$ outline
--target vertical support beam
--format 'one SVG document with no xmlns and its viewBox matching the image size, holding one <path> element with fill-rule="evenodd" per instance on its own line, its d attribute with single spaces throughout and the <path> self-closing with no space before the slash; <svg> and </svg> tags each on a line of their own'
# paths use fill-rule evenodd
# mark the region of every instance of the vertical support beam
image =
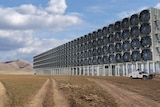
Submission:
<svg viewBox="0 0 160 107">
<path fill-rule="evenodd" d="M 94 66 L 92 66 L 92 71 L 91 69 L 92 75 L 93 77 L 94 75 Z"/>
<path fill-rule="evenodd" d="M 123 76 L 125 76 L 125 64 L 123 64 Z"/>
<path fill-rule="evenodd" d="M 100 68 L 98 64 L 97 69 L 97 76 L 101 75 L 100 74 Z"/>
<path fill-rule="evenodd" d="M 153 60 L 153 70 L 154 74 L 156 71 L 155 66 L 155 62 Z"/>
<path fill-rule="evenodd" d="M 147 73 L 150 73 L 150 65 L 148 61 L 147 62 Z"/>
<path fill-rule="evenodd" d="M 126 71 L 125 76 L 128 76 L 128 64 L 126 62 Z"/>
<path fill-rule="evenodd" d="M 85 67 L 83 65 L 83 75 L 84 77 L 86 72 L 85 71 Z"/>
<path fill-rule="evenodd" d="M 117 68 L 117 76 L 120 76 L 120 70 L 119 72 L 120 68 L 120 65 L 118 63 Z"/>
</svg>

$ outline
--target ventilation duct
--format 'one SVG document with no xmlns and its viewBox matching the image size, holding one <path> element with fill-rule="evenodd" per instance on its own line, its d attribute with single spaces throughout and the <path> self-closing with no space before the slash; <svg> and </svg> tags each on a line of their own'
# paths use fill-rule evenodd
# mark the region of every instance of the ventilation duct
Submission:
<svg viewBox="0 0 160 107">
<path fill-rule="evenodd" d="M 102 30 L 100 29 L 98 29 L 97 33 L 97 37 L 103 36 L 102 35 Z"/>
<path fill-rule="evenodd" d="M 99 46 L 103 45 L 101 44 L 103 43 L 101 38 L 98 38 L 97 45 Z"/>
<path fill-rule="evenodd" d="M 105 54 L 105 56 L 108 52 L 107 46 L 104 46 L 103 49 L 103 54 Z"/>
<path fill-rule="evenodd" d="M 96 37 L 96 32 L 94 31 L 92 35 L 93 39 L 96 39 L 97 35 Z"/>
<path fill-rule="evenodd" d="M 151 60 L 152 60 L 152 53 L 150 49 L 144 49 L 142 52 L 142 57 L 144 61 Z"/>
<path fill-rule="evenodd" d="M 88 65 L 91 65 L 92 63 L 92 58 L 89 58 L 88 61 Z"/>
<path fill-rule="evenodd" d="M 135 61 L 140 61 L 141 60 L 141 56 L 140 51 L 133 51 L 132 54 L 132 60 Z"/>
<path fill-rule="evenodd" d="M 107 45 L 108 43 L 108 38 L 107 37 L 103 37 L 103 45 Z"/>
<path fill-rule="evenodd" d="M 141 41 L 142 46 L 146 48 L 150 47 L 152 43 L 151 44 L 151 40 L 150 36 L 144 36 Z"/>
<path fill-rule="evenodd" d="M 97 51 L 99 52 L 97 52 L 99 56 L 100 55 L 102 54 L 102 50 L 100 46 Z"/>
<path fill-rule="evenodd" d="M 109 45 L 109 53 L 114 53 L 115 49 L 113 44 Z"/>
<path fill-rule="evenodd" d="M 115 61 L 115 56 L 114 55 L 110 55 L 109 57 L 109 61 L 110 63 L 114 63 Z"/>
<path fill-rule="evenodd" d="M 143 23 L 140 28 L 141 33 L 145 35 L 150 33 L 151 31 L 151 27 L 149 23 Z"/>
<path fill-rule="evenodd" d="M 96 40 L 93 40 L 93 41 L 92 45 L 93 43 L 93 47 L 96 47 L 97 43 L 96 44 Z"/>
<path fill-rule="evenodd" d="M 117 55 L 116 53 L 116 61 L 118 62 L 122 62 L 122 56 L 119 52 Z"/>
<path fill-rule="evenodd" d="M 96 57 L 97 52 L 96 49 L 93 49 L 92 53 L 94 57 L 95 55 Z"/>
<path fill-rule="evenodd" d="M 129 41 L 124 41 L 123 44 L 123 48 L 125 51 L 129 51 L 131 47 L 131 45 Z"/>
<path fill-rule="evenodd" d="M 131 61 L 131 57 L 130 52 L 125 52 L 123 56 L 124 63 L 125 62 L 130 62 Z"/>
<path fill-rule="evenodd" d="M 121 41 L 122 38 L 121 33 L 122 32 L 116 32 L 115 35 L 115 41 Z"/>
<path fill-rule="evenodd" d="M 103 56 L 103 60 L 104 64 L 108 64 L 109 62 L 108 57 L 107 56 Z"/>
<path fill-rule="evenodd" d="M 105 36 L 107 35 L 107 27 L 103 27 L 102 33 L 104 37 Z"/>
<path fill-rule="evenodd" d="M 121 52 L 122 51 L 122 47 L 121 43 L 116 43 L 115 48 L 116 52 Z"/>
<path fill-rule="evenodd" d="M 96 57 L 93 57 L 92 61 L 92 65 L 93 63 L 95 65 L 97 61 L 96 62 Z"/>
<path fill-rule="evenodd" d="M 130 20 L 130 24 L 134 26 L 134 25 L 138 25 L 139 21 L 139 19 L 138 14 L 135 14 L 131 16 Z"/>
<path fill-rule="evenodd" d="M 120 31 L 121 27 L 121 22 L 119 21 L 117 21 L 114 26 L 115 31 Z"/>
<path fill-rule="evenodd" d="M 131 45 L 133 49 L 139 49 L 140 48 L 140 44 L 141 44 L 138 38 L 136 38 L 132 40 Z"/>
<path fill-rule="evenodd" d="M 131 33 L 132 37 L 138 37 L 140 33 L 139 28 L 138 26 L 133 26 L 131 29 Z"/>
<path fill-rule="evenodd" d="M 125 29 L 124 31 L 123 29 L 122 35 L 125 40 L 130 38 L 130 34 L 129 29 Z"/>
<path fill-rule="evenodd" d="M 144 11 L 140 12 L 140 14 L 139 18 L 141 22 L 148 22 L 150 18 L 150 14 L 149 10 L 142 10 Z"/>
<path fill-rule="evenodd" d="M 124 28 L 128 28 L 129 26 L 129 18 L 124 18 L 122 21 L 122 27 Z"/>
<path fill-rule="evenodd" d="M 111 33 L 115 32 L 114 31 L 114 25 L 112 24 L 110 24 L 108 28 L 108 32 Z"/>
<path fill-rule="evenodd" d="M 98 57 L 98 58 L 97 62 L 98 60 L 98 64 L 102 64 L 103 62 L 102 61 L 102 57 Z"/>
<path fill-rule="evenodd" d="M 108 38 L 109 43 L 114 43 L 114 35 L 112 34 L 110 34 Z"/>
</svg>

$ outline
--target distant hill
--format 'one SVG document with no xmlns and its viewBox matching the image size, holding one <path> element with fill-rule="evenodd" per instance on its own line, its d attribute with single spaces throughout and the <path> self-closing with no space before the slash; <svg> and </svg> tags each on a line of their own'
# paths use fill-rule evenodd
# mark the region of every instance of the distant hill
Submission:
<svg viewBox="0 0 160 107">
<path fill-rule="evenodd" d="M 0 71 L 6 72 L 4 71 L 8 72 L 7 71 L 11 72 L 24 71 L 31 72 L 33 67 L 33 65 L 26 61 L 22 60 L 14 60 L 16 61 L 12 61 L 0 62 Z"/>
</svg>

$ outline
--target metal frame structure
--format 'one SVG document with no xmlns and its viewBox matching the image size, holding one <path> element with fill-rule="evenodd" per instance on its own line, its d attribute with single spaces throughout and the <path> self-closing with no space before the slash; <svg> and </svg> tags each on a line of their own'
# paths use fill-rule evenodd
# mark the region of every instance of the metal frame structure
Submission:
<svg viewBox="0 0 160 107">
<path fill-rule="evenodd" d="M 149 8 L 125 18 L 121 20 L 104 27 L 103 28 L 88 34 L 75 39 L 69 42 L 47 51 L 36 56 L 34 56 L 33 61 L 34 69 L 37 74 L 49 74 L 70 75 L 90 75 L 95 76 L 93 75 L 102 76 L 127 76 L 129 72 L 138 69 L 145 71 L 149 73 L 154 72 L 160 72 L 160 10 L 155 8 Z"/>
</svg>

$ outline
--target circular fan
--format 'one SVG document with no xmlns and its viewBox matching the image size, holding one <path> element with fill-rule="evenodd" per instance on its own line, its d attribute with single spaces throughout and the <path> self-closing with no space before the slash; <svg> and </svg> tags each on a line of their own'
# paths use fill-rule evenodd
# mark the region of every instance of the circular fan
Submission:
<svg viewBox="0 0 160 107">
<path fill-rule="evenodd" d="M 117 21 L 114 26 L 114 28 L 117 32 L 118 31 L 121 29 L 121 22 L 119 21 Z"/>
<path fill-rule="evenodd" d="M 107 27 L 103 27 L 102 33 L 104 37 L 105 36 L 107 35 Z"/>
<path fill-rule="evenodd" d="M 137 49 L 140 48 L 140 42 L 138 38 L 136 38 L 132 40 L 131 45 L 133 49 Z"/>
<path fill-rule="evenodd" d="M 115 39 L 116 41 L 120 41 L 121 39 L 121 32 L 116 32 L 115 35 Z"/>
<path fill-rule="evenodd" d="M 134 51 L 132 54 L 132 60 L 135 61 L 140 61 L 141 59 L 141 55 L 139 51 Z"/>
<path fill-rule="evenodd" d="M 103 49 L 103 54 L 107 54 L 108 51 L 107 46 L 104 46 Z"/>
<path fill-rule="evenodd" d="M 114 63 L 115 62 L 115 58 L 114 55 L 110 55 L 109 57 L 109 61 L 110 63 Z"/>
<path fill-rule="evenodd" d="M 114 41 L 114 35 L 112 34 L 110 34 L 108 38 L 109 43 L 113 43 Z"/>
<path fill-rule="evenodd" d="M 144 61 L 151 60 L 152 60 L 152 53 L 150 49 L 144 49 L 142 52 L 142 57 Z"/>
<path fill-rule="evenodd" d="M 123 56 L 124 63 L 125 62 L 129 62 L 131 59 L 130 52 L 125 52 Z"/>
<path fill-rule="evenodd" d="M 108 28 L 108 32 L 111 33 L 113 33 L 114 29 L 114 25 L 112 24 L 110 24 Z"/>
<path fill-rule="evenodd" d="M 96 40 L 93 40 L 93 41 L 92 45 L 93 43 L 93 47 L 96 47 L 97 43 L 96 44 Z"/>
<path fill-rule="evenodd" d="M 89 50 L 92 46 L 91 42 L 88 42 L 88 48 Z"/>
<path fill-rule="evenodd" d="M 107 37 L 103 37 L 103 44 L 106 45 L 108 44 L 108 38 Z"/>
<path fill-rule="evenodd" d="M 88 60 L 88 64 L 91 65 L 92 63 L 92 59 L 90 57 Z"/>
<path fill-rule="evenodd" d="M 146 48 L 146 47 L 150 47 L 152 43 L 151 44 L 151 40 L 150 36 L 147 36 L 143 37 L 141 41 L 142 45 L 142 46 Z"/>
<path fill-rule="evenodd" d="M 93 49 L 92 53 L 94 57 L 95 55 L 96 57 L 96 52 L 97 54 L 96 49 Z"/>
<path fill-rule="evenodd" d="M 89 50 L 88 55 L 90 58 L 92 55 L 92 50 Z"/>
<path fill-rule="evenodd" d="M 121 52 L 122 51 L 122 47 L 121 43 L 116 43 L 115 48 L 116 52 Z"/>
<path fill-rule="evenodd" d="M 138 25 L 139 21 L 138 14 L 135 14 L 131 16 L 130 20 L 130 24 L 133 25 Z"/>
<path fill-rule="evenodd" d="M 124 41 L 123 44 L 123 48 L 125 51 L 129 51 L 131 47 L 131 45 L 129 41 Z"/>
<path fill-rule="evenodd" d="M 131 33 L 132 37 L 138 37 L 140 33 L 138 26 L 135 26 L 131 28 Z"/>
<path fill-rule="evenodd" d="M 93 64 L 96 64 L 97 62 L 97 61 L 96 57 L 93 57 Z"/>
<path fill-rule="evenodd" d="M 85 66 L 86 65 L 88 65 L 88 60 L 86 58 L 84 61 Z"/>
<path fill-rule="evenodd" d="M 109 52 L 112 53 L 113 53 L 115 49 L 114 50 L 114 45 L 112 44 L 110 45 L 109 46 Z"/>
<path fill-rule="evenodd" d="M 97 37 L 100 37 L 102 34 L 102 30 L 100 29 L 98 29 L 97 33 Z"/>
<path fill-rule="evenodd" d="M 143 23 L 140 28 L 141 33 L 144 34 L 149 34 L 151 31 L 151 27 L 149 23 Z"/>
<path fill-rule="evenodd" d="M 117 62 L 121 62 L 122 60 L 122 56 L 119 52 L 117 55 L 116 53 L 116 60 Z"/>
<path fill-rule="evenodd" d="M 110 61 L 108 61 L 108 57 L 106 56 L 104 56 L 103 59 L 104 64 L 106 64 Z"/>
<path fill-rule="evenodd" d="M 93 39 L 96 39 L 96 32 L 94 31 L 92 35 Z"/>
<path fill-rule="evenodd" d="M 97 51 L 98 51 L 98 55 L 101 55 L 102 53 L 102 51 L 100 47 L 99 47 Z"/>
<path fill-rule="evenodd" d="M 98 57 L 98 64 L 101 64 L 102 62 L 102 57 Z"/>
<path fill-rule="evenodd" d="M 128 18 L 124 18 L 122 21 L 122 27 L 124 28 L 128 28 L 129 26 L 129 19 Z"/>
<path fill-rule="evenodd" d="M 140 13 L 140 17 L 139 17 L 141 22 L 145 22 L 149 21 L 150 17 L 150 13 L 149 10 L 144 10 Z"/>
<path fill-rule="evenodd" d="M 128 39 L 130 36 L 130 34 L 129 29 L 125 29 L 124 31 L 123 29 L 122 35 L 124 39 Z"/>
<path fill-rule="evenodd" d="M 101 46 L 102 42 L 102 39 L 100 38 L 99 37 L 97 42 L 98 46 Z"/>
</svg>

